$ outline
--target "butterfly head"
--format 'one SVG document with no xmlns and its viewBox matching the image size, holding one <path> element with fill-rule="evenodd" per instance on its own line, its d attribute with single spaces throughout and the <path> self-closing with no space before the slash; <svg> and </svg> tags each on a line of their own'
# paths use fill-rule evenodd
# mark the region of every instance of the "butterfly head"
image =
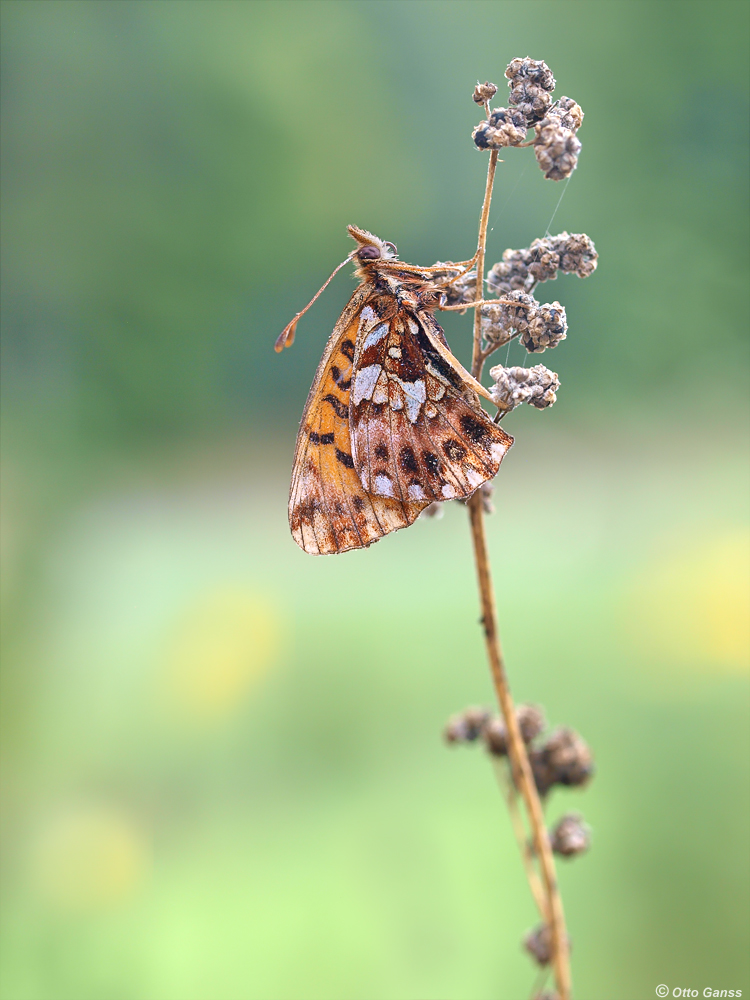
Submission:
<svg viewBox="0 0 750 1000">
<path fill-rule="evenodd" d="M 355 226 L 349 225 L 348 232 L 356 241 L 358 246 L 353 255 L 354 261 L 366 266 L 372 262 L 397 259 L 397 250 L 395 245 L 390 242 L 383 241 L 376 236 Z"/>
</svg>

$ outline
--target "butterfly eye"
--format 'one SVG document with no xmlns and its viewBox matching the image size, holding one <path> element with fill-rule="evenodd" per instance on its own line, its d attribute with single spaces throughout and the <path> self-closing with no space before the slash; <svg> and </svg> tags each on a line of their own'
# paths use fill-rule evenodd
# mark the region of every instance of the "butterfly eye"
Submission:
<svg viewBox="0 0 750 1000">
<path fill-rule="evenodd" d="M 362 248 L 358 253 L 359 259 L 373 260 L 381 257 L 381 252 L 376 246 L 369 245 Z"/>
<path fill-rule="evenodd" d="M 386 242 L 385 245 L 390 248 L 391 248 L 394 253 L 397 253 L 397 248 L 395 244 L 391 242 Z"/>
</svg>

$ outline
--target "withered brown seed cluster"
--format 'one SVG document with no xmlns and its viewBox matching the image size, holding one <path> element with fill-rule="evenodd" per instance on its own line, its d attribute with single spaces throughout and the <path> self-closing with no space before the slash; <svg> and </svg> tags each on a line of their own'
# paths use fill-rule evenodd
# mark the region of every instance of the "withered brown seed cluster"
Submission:
<svg viewBox="0 0 750 1000">
<path fill-rule="evenodd" d="M 552 942 L 551 931 L 547 925 L 542 924 L 528 933 L 524 940 L 524 947 L 540 966 L 544 966 L 550 963 L 552 949 Z M 568 940 L 568 948 L 571 944 Z"/>
<path fill-rule="evenodd" d="M 546 62 L 525 57 L 512 60 L 505 72 L 510 90 L 507 107 L 492 109 L 488 119 L 479 123 L 471 134 L 477 149 L 497 149 L 525 144 L 528 130 L 533 127 L 536 133 L 533 143 L 538 163 L 547 179 L 560 180 L 569 177 L 577 165 L 581 144 L 576 134 L 583 121 L 583 111 L 572 98 L 564 97 L 553 103 L 552 93 L 557 85 L 554 77 Z M 476 86 L 473 96 L 474 102 L 487 105 L 497 91 L 497 86 L 488 82 Z"/>
<path fill-rule="evenodd" d="M 587 783 L 594 771 L 593 758 L 587 745 L 575 731 L 567 727 L 559 727 L 539 743 L 538 738 L 545 728 L 546 723 L 542 709 L 534 705 L 519 705 L 515 712 L 522 738 L 528 747 L 529 758 L 539 794 L 545 796 L 554 785 L 579 786 Z M 508 740 L 506 728 L 502 719 L 495 717 L 485 708 L 471 707 L 450 718 L 444 730 L 444 737 L 447 743 L 469 743 L 481 740 L 491 755 L 500 757 L 507 756 Z"/>
<path fill-rule="evenodd" d="M 560 385 L 558 375 L 542 365 L 538 365 L 528 369 L 521 367 L 505 367 L 500 365 L 490 369 L 490 376 L 495 380 L 490 392 L 497 405 L 506 411 L 513 409 L 520 404 L 525 403 L 539 409 L 544 409 L 554 404 Z"/>
<path fill-rule="evenodd" d="M 559 272 L 577 275 L 582 278 L 590 276 L 597 267 L 598 255 L 594 245 L 588 235 L 563 233 L 534 240 L 530 247 L 517 250 L 509 249 L 504 252 L 501 261 L 492 266 L 487 277 L 487 284 L 492 292 L 503 297 L 514 290 L 531 292 L 538 283 L 556 279 Z"/>
</svg>

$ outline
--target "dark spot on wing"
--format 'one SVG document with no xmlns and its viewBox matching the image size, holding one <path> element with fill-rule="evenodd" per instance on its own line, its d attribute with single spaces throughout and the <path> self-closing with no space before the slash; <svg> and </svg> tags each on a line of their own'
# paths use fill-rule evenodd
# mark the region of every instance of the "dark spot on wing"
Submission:
<svg viewBox="0 0 750 1000">
<path fill-rule="evenodd" d="M 353 459 L 351 455 L 336 448 L 335 451 L 336 459 L 342 464 L 348 468 L 354 469 L 354 464 Z"/>
<path fill-rule="evenodd" d="M 328 393 L 324 398 L 324 401 L 329 402 L 337 415 L 343 419 L 347 419 L 349 415 L 349 407 L 345 404 L 344 404 L 332 394 Z"/>
<path fill-rule="evenodd" d="M 331 375 L 333 379 L 340 388 L 345 391 L 349 390 L 351 386 L 351 379 L 343 379 L 341 370 L 337 366 L 333 365 L 331 367 Z"/>
<path fill-rule="evenodd" d="M 419 473 L 419 468 L 413 449 L 407 446 L 402 447 L 399 455 L 401 467 L 407 472 L 414 473 Z"/>
<path fill-rule="evenodd" d="M 484 421 L 477 417 L 475 417 L 470 414 L 464 414 L 460 419 L 460 424 L 464 432 L 469 439 L 475 442 L 481 442 L 490 434 L 490 430 Z"/>
<path fill-rule="evenodd" d="M 389 455 L 388 449 L 386 445 L 382 443 L 380 443 L 375 446 L 374 453 L 377 458 L 385 461 L 388 459 Z"/>
<path fill-rule="evenodd" d="M 361 496 L 355 494 L 351 497 L 351 501 L 354 508 L 357 512 L 361 512 L 366 506 L 365 502 Z"/>
<path fill-rule="evenodd" d="M 353 361 L 354 353 L 354 344 L 351 340 L 347 338 L 342 343 L 340 348 L 340 352 L 351 361 Z"/>
<path fill-rule="evenodd" d="M 425 466 L 430 473 L 434 475 L 438 475 L 440 471 L 440 461 L 437 455 L 429 451 L 423 451 L 422 456 Z"/>
<path fill-rule="evenodd" d="M 334 435 L 333 432 L 318 434 L 317 432 L 311 431 L 309 434 L 309 439 L 311 443 L 316 444 L 325 445 L 333 443 L 334 439 Z"/>
<path fill-rule="evenodd" d="M 452 461 L 461 461 L 466 455 L 466 451 L 459 442 L 454 439 L 448 439 L 443 444 L 443 450 L 448 458 Z"/>
</svg>

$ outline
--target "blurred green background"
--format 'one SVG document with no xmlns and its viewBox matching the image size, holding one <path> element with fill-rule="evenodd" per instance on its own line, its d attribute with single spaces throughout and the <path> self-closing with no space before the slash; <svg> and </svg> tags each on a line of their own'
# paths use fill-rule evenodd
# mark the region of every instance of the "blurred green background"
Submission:
<svg viewBox="0 0 750 1000">
<path fill-rule="evenodd" d="M 344 226 L 351 221 L 397 243 L 403 259 L 423 263 L 472 255 L 487 159 L 469 141 L 478 113 L 469 96 L 477 79 L 497 81 L 513 56 L 544 58 L 585 112 L 580 165 L 568 186 L 543 180 L 530 149 L 508 151 L 495 189 L 489 261 L 550 231 L 588 232 L 601 255 L 591 279 L 563 278 L 539 290 L 568 306 L 569 339 L 541 361 L 559 372 L 563 387 L 553 411 L 513 414 L 506 423 L 517 442 L 499 474 L 490 533 L 506 653 L 516 698 L 544 703 L 551 723 L 575 726 L 592 745 L 599 770 L 589 790 L 553 794 L 549 817 L 580 809 L 594 830 L 591 854 L 561 868 L 578 1000 L 639 1000 L 657 986 L 748 990 L 748 614 L 746 266 L 748 5 L 738 2 L 132 2 L 5 1 L 2 5 L 3 644 L 3 911 L 0 989 L 3 1000 L 522 1000 L 535 975 L 518 942 L 535 917 L 491 768 L 479 751 L 444 748 L 439 731 L 450 712 L 492 699 L 483 653 L 465 510 L 457 504 L 366 551 L 315 560 L 295 548 L 286 526 L 286 492 L 297 421 L 324 342 L 353 285 L 342 273 L 301 325 L 294 350 L 274 355 L 274 337 L 350 249 Z M 456 353 L 468 358 L 470 317 L 447 316 L 445 326 Z"/>
</svg>

